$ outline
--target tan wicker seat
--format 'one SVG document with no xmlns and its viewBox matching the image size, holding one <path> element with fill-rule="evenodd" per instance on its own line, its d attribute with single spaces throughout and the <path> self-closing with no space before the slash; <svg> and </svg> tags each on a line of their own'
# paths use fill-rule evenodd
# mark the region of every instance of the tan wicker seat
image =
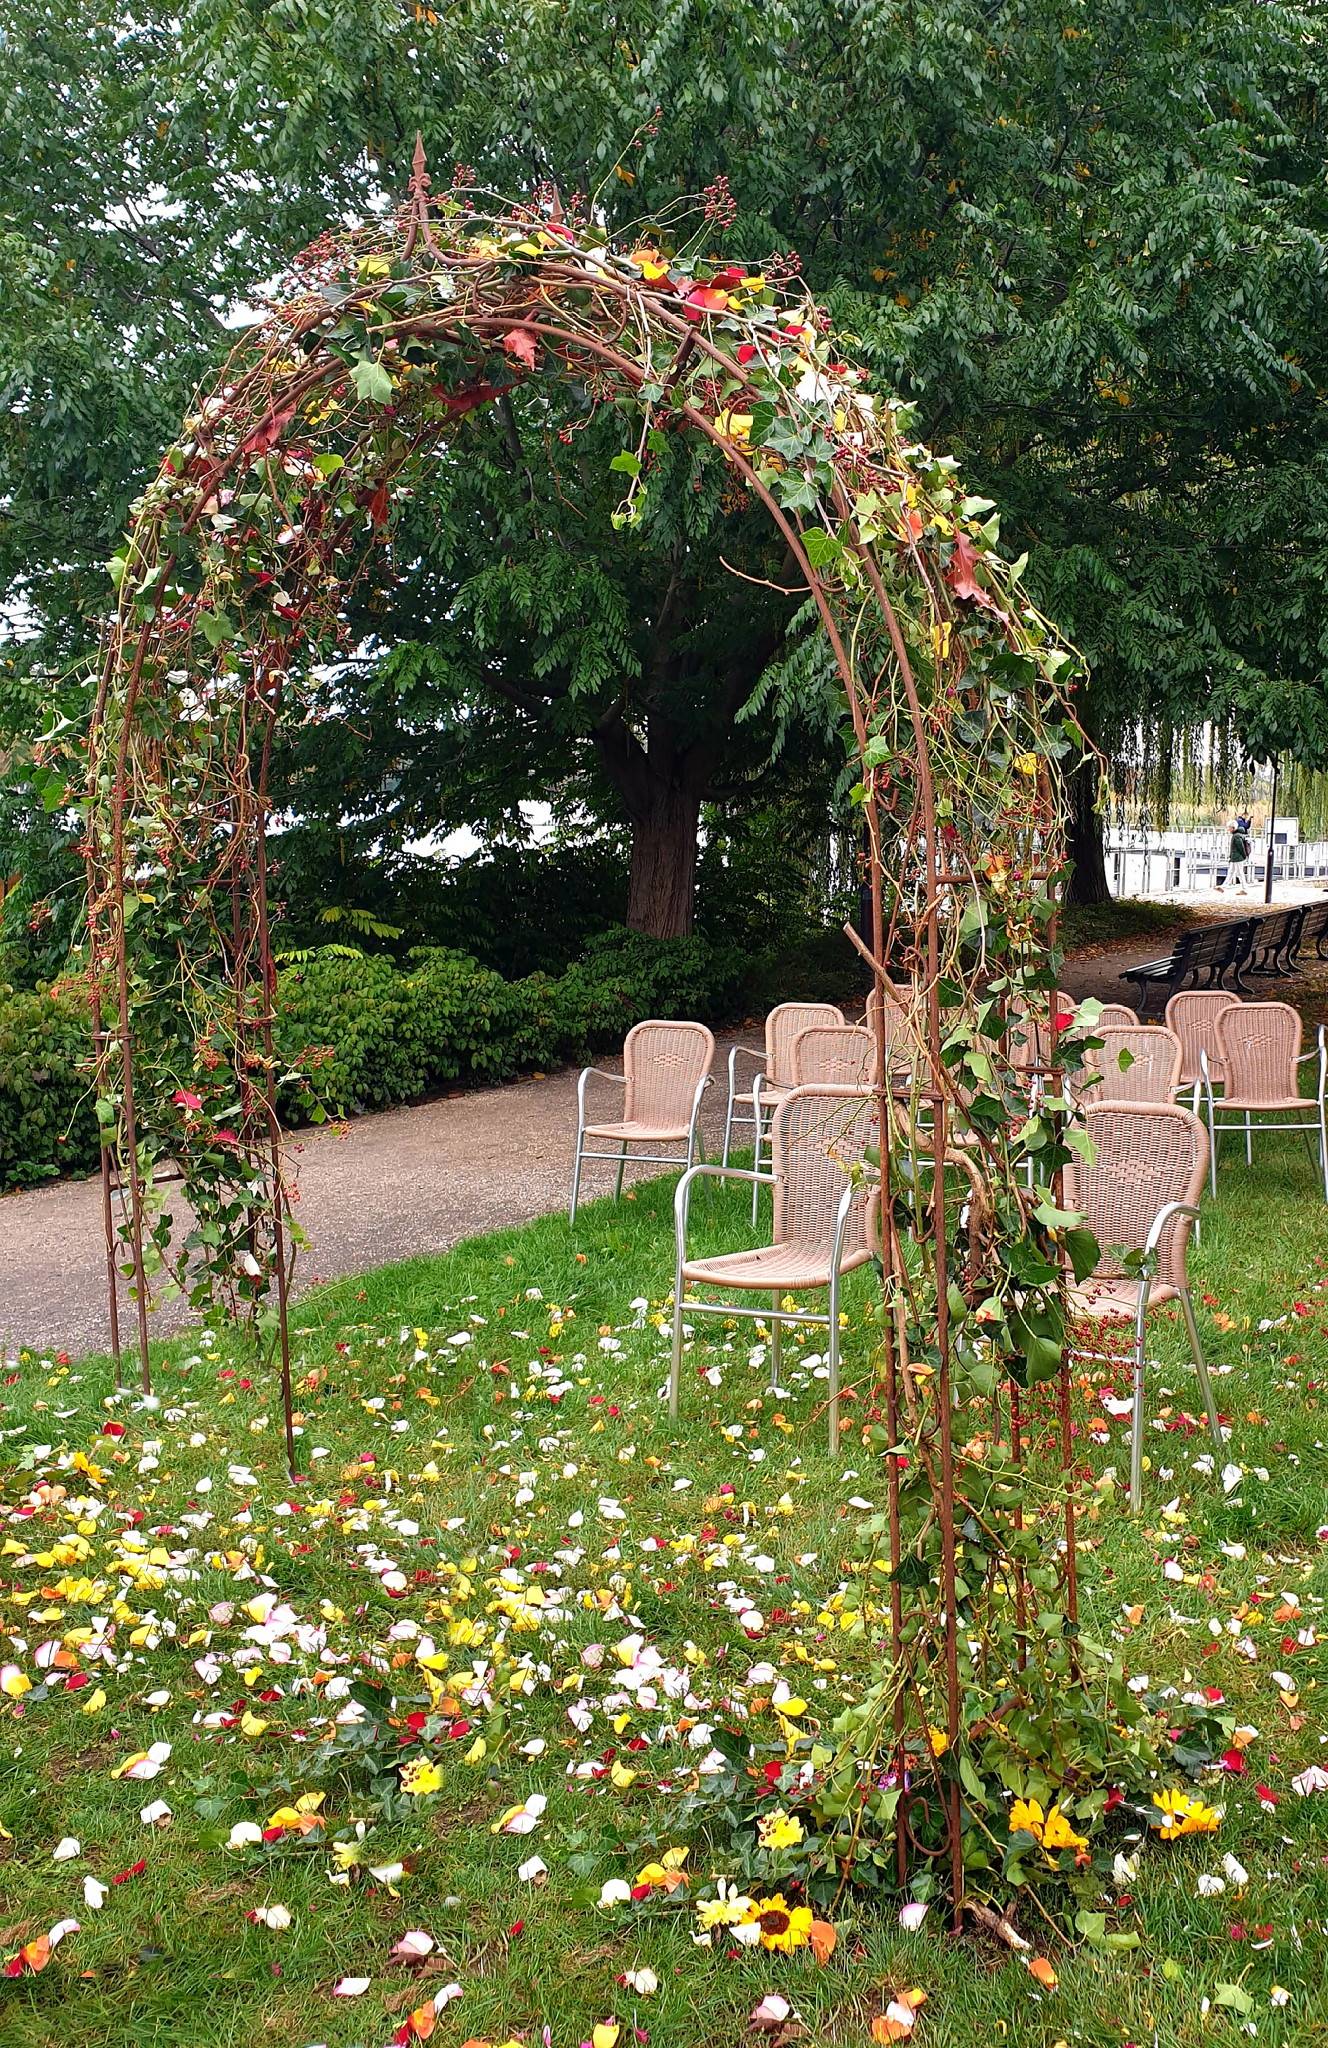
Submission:
<svg viewBox="0 0 1328 2048">
<path fill-rule="evenodd" d="M 814 1026 L 844 1025 L 843 1012 L 833 1004 L 817 1002 L 788 1002 L 776 1006 L 766 1017 L 764 1050 L 738 1044 L 730 1049 L 728 1068 L 728 1092 L 722 1158 L 723 1165 L 729 1164 L 734 1126 L 745 1123 L 753 1128 L 755 1168 L 761 1165 L 765 1133 L 774 1108 L 794 1085 L 792 1069 L 793 1047 L 800 1032 Z M 761 1063 L 748 1088 L 739 1087 L 737 1063 L 741 1055 Z M 752 1220 L 756 1221 L 759 1185 L 753 1185 Z"/>
<path fill-rule="evenodd" d="M 1102 1045 L 1086 1052 L 1082 1079 L 1086 1100 L 1096 1105 L 1108 1102 L 1140 1102 L 1171 1103 L 1176 1095 L 1182 1056 L 1180 1041 L 1165 1025 L 1132 1025 L 1113 1027 L 1094 1026 L 1092 1036 L 1102 1040 Z"/>
<path fill-rule="evenodd" d="M 877 1125 L 870 1091 L 828 1086 L 805 1086 L 790 1091 L 776 1108 L 771 1126 L 772 1172 L 723 1166 L 695 1166 L 682 1176 L 675 1199 L 676 1256 L 669 1412 L 677 1415 L 683 1348 L 684 1292 L 688 1285 L 770 1293 L 771 1309 L 689 1300 L 685 1313 L 760 1318 L 772 1324 L 772 1385 L 778 1381 L 782 1324 L 815 1324 L 828 1328 L 829 1438 L 832 1451 L 838 1443 L 839 1292 L 842 1275 L 867 1262 L 872 1183 L 853 1170 L 861 1166 Z M 774 1186 L 773 1242 L 763 1248 L 689 1260 L 686 1243 L 690 1194 L 697 1179 L 705 1175 L 743 1179 Z M 782 1296 L 814 1288 L 829 1289 L 828 1314 L 781 1309 Z"/>
<path fill-rule="evenodd" d="M 645 1020 L 632 1028 L 624 1043 L 624 1071 L 620 1076 L 589 1066 L 578 1076 L 578 1120 L 569 1220 L 575 1223 L 584 1160 L 612 1160 L 617 1166 L 615 1194 L 620 1196 L 629 1148 L 644 1145 L 681 1144 L 687 1148 L 682 1159 L 655 1151 L 633 1153 L 637 1160 L 669 1166 L 692 1166 L 697 1152 L 697 1125 L 703 1093 L 710 1084 L 715 1039 L 707 1026 L 691 1021 Z M 586 1115 L 586 1088 L 591 1076 L 625 1087 L 623 1114 L 620 1120 L 590 1122 Z M 617 1146 L 617 1151 L 594 1150 L 587 1145 L 588 1138 Z"/>
<path fill-rule="evenodd" d="M 1207 1055 L 1209 1070 L 1215 1087 L 1226 1085 L 1216 1044 L 1216 1021 L 1224 1011 L 1239 1002 L 1240 998 L 1226 990 L 1184 990 L 1172 996 L 1166 1004 L 1165 1022 L 1176 1034 L 1182 1046 L 1182 1061 L 1177 1092 L 1191 1091 L 1193 1108 L 1198 1111 L 1203 1081 L 1203 1055 Z"/>
<path fill-rule="evenodd" d="M 1135 1320 L 1135 1339 L 1130 1498 L 1134 1511 L 1141 1505 L 1144 1407 L 1145 1329 L 1148 1308 L 1180 1300 L 1214 1442 L 1220 1450 L 1222 1439 L 1209 1373 L 1202 1354 L 1188 1283 L 1186 1256 L 1208 1163 L 1208 1139 L 1201 1120 L 1191 1111 L 1174 1103 L 1093 1103 L 1084 1111 L 1084 1123 L 1095 1152 L 1091 1165 L 1076 1159 L 1066 1169 L 1066 1204 L 1080 1213 L 1102 1249 L 1098 1265 L 1088 1280 L 1067 1290 L 1067 1305 L 1071 1315 L 1102 1320 Z M 1139 1273 L 1128 1272 L 1117 1256 L 1120 1251 L 1144 1254 Z"/>
<path fill-rule="evenodd" d="M 1217 1077 L 1205 1055 L 1201 1053 L 1212 1156 L 1212 1189 L 1216 1193 L 1216 1153 L 1223 1132 L 1244 1128 L 1247 1165 L 1252 1162 L 1252 1136 L 1255 1131 L 1299 1131 L 1317 1134 L 1323 1195 L 1328 1202 L 1328 1123 L 1325 1119 L 1325 1084 L 1328 1079 L 1328 1056 L 1323 1025 L 1318 1028 L 1315 1048 L 1301 1056 L 1302 1021 L 1298 1010 L 1282 1002 L 1237 1003 L 1219 1013 L 1214 1025 L 1216 1048 L 1224 1092 L 1217 1101 L 1212 1090 Z M 1313 1099 L 1300 1094 L 1299 1067 L 1318 1057 L 1317 1089 Z M 1292 1124 L 1282 1120 L 1293 1113 L 1303 1119 Z"/>
</svg>

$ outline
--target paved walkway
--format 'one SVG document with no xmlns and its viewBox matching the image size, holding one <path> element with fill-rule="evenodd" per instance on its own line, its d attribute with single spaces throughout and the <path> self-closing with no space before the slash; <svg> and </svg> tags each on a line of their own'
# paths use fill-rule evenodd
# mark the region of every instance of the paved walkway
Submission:
<svg viewBox="0 0 1328 2048">
<path fill-rule="evenodd" d="M 574 1124 L 574 1072 L 566 1071 L 361 1117 L 346 1126 L 297 1133 L 291 1142 L 301 1221 L 313 1243 L 297 1269 L 300 1289 L 416 1254 L 444 1251 L 462 1238 L 559 1209 L 567 1200 Z M 79 1354 L 109 1343 L 99 1181 L 64 1181 L 0 1198 L 0 1356 L 19 1345 Z M 1167 933 L 1093 949 L 1068 963 L 1062 981 L 1070 995 L 1121 999 L 1120 967 L 1167 950 Z M 736 1035 L 752 1043 L 760 1026 L 748 1026 L 742 1033 L 721 1035 L 703 1121 L 708 1154 L 717 1156 L 722 1129 L 727 1053 Z M 153 1328 L 163 1336 L 187 1318 L 178 1304 L 154 1315 Z M 611 1188 L 611 1168 L 588 1168 L 588 1195 Z"/>
<path fill-rule="evenodd" d="M 295 1133 L 290 1142 L 291 1166 L 299 1188 L 298 1217 L 313 1243 L 296 1271 L 299 1289 L 421 1253 L 440 1252 L 464 1238 L 562 1208 L 568 1198 L 575 1119 L 575 1071 L 569 1069 L 496 1088 L 463 1092 L 407 1108 L 366 1115 L 346 1125 Z M 109 1345 L 100 1180 L 65 1181 L 0 1197 L 0 1357 L 20 1345 L 79 1353 Z M 730 1034 L 719 1036 L 713 1085 L 702 1117 L 707 1154 L 716 1157 L 721 1143 Z M 613 1168 L 590 1166 L 582 1185 L 588 1197 L 611 1190 Z M 162 1336 L 189 1318 L 177 1304 L 154 1313 L 151 1328 Z M 621 1061 L 603 1056 L 597 1063 L 621 1071 Z"/>
</svg>

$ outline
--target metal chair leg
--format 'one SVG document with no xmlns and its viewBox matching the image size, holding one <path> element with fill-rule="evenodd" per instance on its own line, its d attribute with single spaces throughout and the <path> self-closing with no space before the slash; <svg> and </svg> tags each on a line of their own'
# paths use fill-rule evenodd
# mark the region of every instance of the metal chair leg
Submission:
<svg viewBox="0 0 1328 2048">
<path fill-rule="evenodd" d="M 1219 1137 L 1219 1132 L 1216 1125 L 1214 1100 L 1211 1080 L 1207 1080 L 1205 1090 L 1210 1149 L 1209 1173 L 1210 1193 L 1214 1199 L 1217 1194 L 1217 1156 Z"/>
<path fill-rule="evenodd" d="M 1131 1448 L 1130 1509 L 1136 1514 L 1142 1506 L 1144 1401 L 1145 1387 L 1145 1328 L 1150 1281 L 1146 1274 L 1142 1279 L 1136 1315 Z"/>
<path fill-rule="evenodd" d="M 627 1153 L 627 1142 L 623 1141 L 616 1170 L 615 1191 L 615 1200 L 621 1199 Z"/>
<path fill-rule="evenodd" d="M 828 1413 L 829 1448 L 832 1455 L 837 1454 L 839 1438 L 839 1362 L 840 1352 L 839 1307 L 840 1275 L 832 1268 L 829 1286 L 829 1330 L 828 1353 L 829 1408 Z"/>
<path fill-rule="evenodd" d="M 1250 1113 L 1246 1112 L 1244 1123 L 1245 1135 L 1245 1145 L 1247 1166 L 1252 1166 L 1252 1122 Z"/>
<path fill-rule="evenodd" d="M 582 1168 L 583 1138 L 581 1129 L 578 1127 L 569 1215 L 569 1224 L 574 1225 L 576 1220 L 579 1197 Z"/>
<path fill-rule="evenodd" d="M 669 1391 L 669 1412 L 671 1418 L 676 1419 L 678 1414 L 683 1341 L 683 1284 L 680 1269 L 675 1280 L 675 1295 Z"/>
<path fill-rule="evenodd" d="M 780 1381 L 782 1358 L 782 1320 L 779 1314 L 780 1295 L 778 1290 L 772 1290 L 772 1329 L 770 1359 L 770 1388 L 773 1392 Z"/>
<path fill-rule="evenodd" d="M 728 1097 L 726 1110 L 721 1158 L 722 1166 L 729 1166 L 734 1113 L 734 1099 L 731 1090 Z"/>
<path fill-rule="evenodd" d="M 755 1134 L 753 1163 L 755 1171 L 759 1173 L 762 1167 L 763 1135 L 763 1120 L 758 1107 L 755 1117 Z M 754 1230 L 758 1220 L 758 1210 L 760 1190 L 760 1183 L 754 1180 L 752 1191 L 751 1216 L 751 1224 Z"/>
<path fill-rule="evenodd" d="M 1210 1431 L 1215 1446 L 1219 1451 L 1224 1448 L 1212 1384 L 1207 1365 L 1203 1356 L 1189 1289 L 1185 1288 L 1181 1293 L 1181 1301 L 1195 1365 L 1205 1403 Z"/>
</svg>

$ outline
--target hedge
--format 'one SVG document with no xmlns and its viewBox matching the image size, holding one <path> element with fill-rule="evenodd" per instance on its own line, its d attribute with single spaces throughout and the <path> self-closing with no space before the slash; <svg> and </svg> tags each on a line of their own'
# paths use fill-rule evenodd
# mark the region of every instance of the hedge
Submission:
<svg viewBox="0 0 1328 2048">
<path fill-rule="evenodd" d="M 418 948 L 401 967 L 387 958 L 322 951 L 282 969 L 278 980 L 277 1047 L 285 1074 L 278 1096 L 288 1126 L 411 1101 L 443 1085 L 498 1082 L 523 1071 L 553 1067 L 619 1044 L 630 1025 L 645 1015 L 726 1018 L 740 1010 L 751 969 L 742 951 L 695 937 L 659 942 L 622 929 L 602 936 L 564 974 L 509 981 L 459 950 Z M 76 980 L 29 993 L 0 992 L 0 1191 L 97 1166 L 98 1147 L 89 1073 L 86 999 Z"/>
</svg>

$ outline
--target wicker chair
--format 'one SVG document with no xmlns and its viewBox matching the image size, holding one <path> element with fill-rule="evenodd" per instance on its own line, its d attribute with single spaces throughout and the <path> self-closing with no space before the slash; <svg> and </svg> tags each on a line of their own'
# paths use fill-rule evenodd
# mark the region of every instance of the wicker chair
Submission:
<svg viewBox="0 0 1328 2048">
<path fill-rule="evenodd" d="M 765 1135 L 771 1113 L 793 1085 L 792 1057 L 795 1041 L 802 1031 L 813 1026 L 844 1025 L 845 1019 L 837 1005 L 815 1002 L 788 1002 L 777 1006 L 766 1016 L 764 1050 L 737 1044 L 730 1050 L 728 1066 L 728 1095 L 721 1163 L 728 1166 L 735 1124 L 751 1124 L 754 1135 L 754 1166 L 760 1169 Z M 737 1065 L 740 1054 L 760 1063 L 747 1089 L 740 1089 Z M 760 1186 L 753 1185 L 752 1221 L 755 1225 Z"/>
<path fill-rule="evenodd" d="M 1179 1299 L 1215 1445 L 1220 1451 L 1222 1440 L 1210 1377 L 1202 1354 L 1188 1283 L 1186 1260 L 1190 1229 L 1196 1220 L 1208 1162 L 1208 1138 L 1200 1118 L 1177 1103 L 1098 1103 L 1085 1109 L 1084 1124 L 1095 1150 L 1092 1165 L 1076 1159 L 1066 1169 L 1066 1204 L 1080 1212 L 1103 1251 L 1092 1277 L 1067 1291 L 1070 1314 L 1101 1320 L 1134 1320 L 1135 1330 L 1130 1505 L 1135 1512 L 1141 1505 L 1144 1413 L 1145 1327 L 1148 1308 Z M 1144 1253 L 1142 1272 L 1128 1272 L 1115 1256 L 1118 1250 Z"/>
<path fill-rule="evenodd" d="M 872 1033 L 865 1028 L 845 1024 L 813 1026 L 799 1033 L 794 1042 L 790 1064 L 793 1086 L 824 1085 L 856 1089 L 869 1087 L 874 1079 L 874 1042 Z"/>
<path fill-rule="evenodd" d="M 1115 1002 L 1108 1002 L 1100 1005 L 1098 1024 L 1099 1028 L 1113 1028 L 1138 1025 L 1141 1021 L 1136 1011 L 1128 1005 Z"/>
<path fill-rule="evenodd" d="M 828 1326 L 829 1440 L 832 1451 L 838 1444 L 839 1295 L 841 1276 L 868 1261 L 869 1219 L 875 1190 L 851 1169 L 861 1165 L 876 1126 L 872 1096 L 865 1090 L 822 1086 L 788 1091 L 776 1108 L 771 1129 L 772 1170 L 768 1172 L 717 1165 L 696 1165 L 682 1176 L 675 1198 L 676 1256 L 669 1413 L 678 1413 L 683 1343 L 684 1290 L 690 1285 L 768 1294 L 772 1308 L 689 1301 L 686 1315 L 706 1313 L 764 1319 L 772 1324 L 771 1380 L 779 1381 L 781 1332 L 784 1322 Z M 745 1179 L 774 1188 L 773 1242 L 769 1246 L 701 1259 L 688 1259 L 686 1246 L 689 1206 L 693 1186 L 702 1175 Z M 827 1315 L 781 1309 L 783 1295 L 814 1288 L 830 1290 Z"/>
<path fill-rule="evenodd" d="M 624 1043 L 624 1071 L 620 1076 L 589 1066 L 579 1076 L 577 1092 L 578 1121 L 569 1220 L 575 1223 L 580 1193 L 583 1160 L 613 1160 L 617 1167 L 615 1196 L 620 1196 L 629 1148 L 641 1145 L 685 1144 L 683 1160 L 657 1151 L 632 1153 L 634 1158 L 645 1163 L 692 1166 L 697 1152 L 697 1126 L 702 1098 L 710 1083 L 715 1039 L 708 1028 L 697 1022 L 649 1020 L 634 1025 Z M 588 1123 L 585 1090 L 592 1076 L 626 1087 L 621 1121 Z M 619 1148 L 615 1151 L 593 1150 L 586 1140 L 603 1140 Z"/>
<path fill-rule="evenodd" d="M 1182 1059 L 1181 1041 L 1164 1025 L 1136 1025 L 1093 1029 L 1093 1037 L 1102 1039 L 1102 1045 L 1086 1053 L 1082 1079 L 1086 1089 L 1085 1099 L 1095 1105 L 1108 1102 L 1172 1103 L 1176 1094 Z M 1128 1055 L 1128 1061 L 1122 1065 L 1122 1054 Z"/>
<path fill-rule="evenodd" d="M 1198 1111 L 1203 1087 L 1203 1056 L 1205 1052 L 1214 1086 L 1225 1086 L 1225 1079 L 1216 1045 L 1216 1021 L 1221 1014 L 1241 999 L 1223 989 L 1180 991 L 1168 1000 L 1165 1012 L 1165 1023 L 1179 1038 L 1182 1049 L 1182 1062 L 1177 1092 L 1192 1094 L 1192 1108 Z"/>
<path fill-rule="evenodd" d="M 1257 1130 L 1299 1131 L 1318 1135 L 1320 1175 L 1328 1202 L 1328 1123 L 1325 1112 L 1328 1053 L 1324 1025 L 1318 1028 L 1315 1048 L 1301 1056 L 1302 1020 L 1296 1008 L 1281 1002 L 1234 1003 L 1217 1017 L 1214 1032 L 1224 1092 L 1219 1102 L 1212 1091 L 1217 1077 L 1205 1053 L 1201 1053 L 1211 1150 L 1211 1186 L 1216 1194 L 1216 1155 L 1222 1133 L 1235 1129 L 1244 1129 L 1247 1165 L 1252 1163 L 1252 1133 Z M 1317 1089 L 1314 1098 L 1303 1097 L 1299 1089 L 1299 1067 L 1318 1057 Z M 1281 1119 L 1294 1112 L 1306 1120 L 1288 1124 Z"/>
</svg>

